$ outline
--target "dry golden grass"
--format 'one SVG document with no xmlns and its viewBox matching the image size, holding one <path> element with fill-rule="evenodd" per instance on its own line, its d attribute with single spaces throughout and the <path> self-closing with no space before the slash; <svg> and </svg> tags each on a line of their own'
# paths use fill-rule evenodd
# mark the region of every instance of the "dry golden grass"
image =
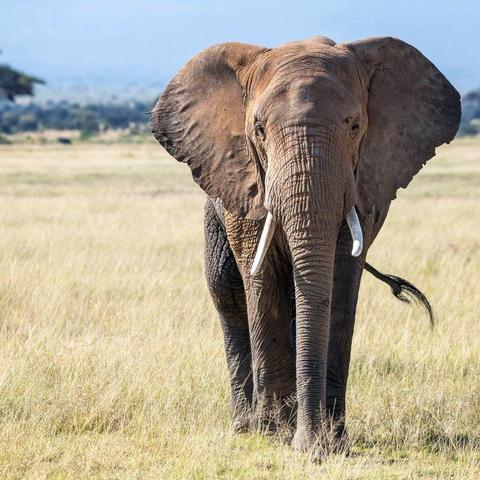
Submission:
<svg viewBox="0 0 480 480">
<path fill-rule="evenodd" d="M 229 391 L 220 329 L 203 280 L 202 193 L 193 183 L 185 166 L 174 163 L 152 142 L 138 145 L 0 146 L 0 478 L 136 478 L 141 479 L 210 478 L 480 478 L 480 391 L 479 258 L 480 140 L 462 140 L 441 149 L 439 154 L 393 205 L 385 226 L 368 257 L 378 269 L 409 278 L 429 296 L 438 314 L 438 327 L 432 333 L 423 312 L 392 299 L 388 288 L 365 273 L 355 332 L 348 403 L 348 423 L 356 452 L 353 457 L 332 456 L 322 465 L 315 465 L 279 441 L 256 434 L 236 435 L 230 430 Z"/>
</svg>

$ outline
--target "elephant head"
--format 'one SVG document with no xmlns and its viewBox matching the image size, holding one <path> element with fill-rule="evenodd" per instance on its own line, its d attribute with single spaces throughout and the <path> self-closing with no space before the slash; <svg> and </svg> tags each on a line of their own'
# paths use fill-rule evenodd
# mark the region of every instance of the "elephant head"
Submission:
<svg viewBox="0 0 480 480">
<path fill-rule="evenodd" d="M 194 179 L 211 198 L 220 198 L 226 210 L 240 217 L 257 220 L 267 216 L 251 275 L 259 270 L 274 228 L 282 228 L 292 257 L 297 311 L 297 351 L 298 441 L 314 433 L 325 396 L 325 373 L 334 257 L 339 226 L 347 218 L 353 237 L 352 255 L 360 255 L 362 248 L 362 235 L 356 209 L 363 215 L 387 208 L 398 188 L 406 186 L 440 145 L 453 139 L 458 127 L 460 115 L 459 94 L 431 62 L 412 46 L 395 38 L 374 38 L 338 45 L 323 36 L 291 43 L 272 49 L 237 43 L 227 43 L 208 48 L 188 62 L 167 87 L 155 106 L 152 117 L 152 131 L 158 140 L 174 158 L 189 165 Z"/>
</svg>

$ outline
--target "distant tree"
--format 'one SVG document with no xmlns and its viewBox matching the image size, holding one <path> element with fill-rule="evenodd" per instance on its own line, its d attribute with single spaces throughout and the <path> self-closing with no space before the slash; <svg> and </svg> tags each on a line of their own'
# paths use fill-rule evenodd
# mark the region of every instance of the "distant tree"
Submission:
<svg viewBox="0 0 480 480">
<path fill-rule="evenodd" d="M 31 76 L 15 70 L 9 66 L 1 63 L 0 68 L 0 99 L 7 99 L 13 102 L 16 96 L 25 95 L 33 96 L 34 92 L 34 84 L 44 84 L 44 81 L 36 77 Z"/>
</svg>

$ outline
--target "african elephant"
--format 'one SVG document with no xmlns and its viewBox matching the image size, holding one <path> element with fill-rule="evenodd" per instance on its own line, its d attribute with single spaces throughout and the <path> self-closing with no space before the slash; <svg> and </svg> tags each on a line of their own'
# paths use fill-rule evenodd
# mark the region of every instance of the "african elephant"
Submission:
<svg viewBox="0 0 480 480">
<path fill-rule="evenodd" d="M 176 160 L 189 164 L 193 178 L 208 195 L 205 212 L 206 274 L 208 285 L 222 325 L 232 394 L 234 425 L 239 431 L 254 422 L 269 422 L 274 411 L 290 415 L 291 398 L 296 398 L 296 424 L 292 444 L 296 448 L 322 450 L 326 443 L 326 425 L 333 420 L 337 438 L 344 439 L 345 395 L 356 306 L 362 272 L 365 267 L 399 291 L 409 284 L 396 277 L 384 276 L 365 263 L 366 253 L 381 228 L 397 189 L 406 186 L 435 152 L 435 147 L 454 139 L 460 120 L 460 95 L 436 67 L 415 48 L 396 38 L 373 38 L 339 45 L 323 36 L 270 48 L 230 42 L 207 48 L 188 62 L 166 88 L 152 111 L 152 131 L 158 141 Z M 296 325 L 291 328 L 294 308 Z"/>
</svg>

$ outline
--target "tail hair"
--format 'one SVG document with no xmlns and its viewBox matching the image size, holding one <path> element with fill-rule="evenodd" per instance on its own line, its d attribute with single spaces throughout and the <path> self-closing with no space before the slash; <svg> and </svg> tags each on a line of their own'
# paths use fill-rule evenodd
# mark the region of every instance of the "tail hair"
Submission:
<svg viewBox="0 0 480 480">
<path fill-rule="evenodd" d="M 410 304 L 414 303 L 424 308 L 429 316 L 430 324 L 432 328 L 435 326 L 436 321 L 433 309 L 426 296 L 416 287 L 411 283 L 406 280 L 396 276 L 388 274 L 384 274 L 375 269 L 373 266 L 366 262 L 365 265 L 365 269 L 375 277 L 390 286 L 393 295 L 398 299 L 403 302 Z"/>
</svg>

